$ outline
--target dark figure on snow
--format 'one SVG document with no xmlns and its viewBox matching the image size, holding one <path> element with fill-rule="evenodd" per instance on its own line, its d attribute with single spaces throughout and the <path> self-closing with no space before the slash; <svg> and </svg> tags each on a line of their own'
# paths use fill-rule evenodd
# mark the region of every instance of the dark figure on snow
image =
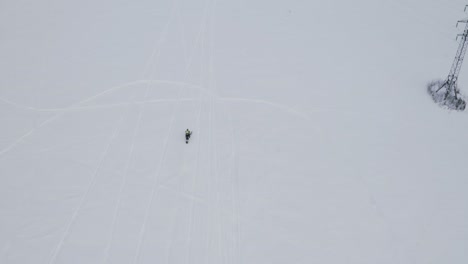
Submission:
<svg viewBox="0 0 468 264">
<path fill-rule="evenodd" d="M 187 144 L 189 140 L 192 133 L 188 128 L 185 132 L 186 142 Z"/>
</svg>

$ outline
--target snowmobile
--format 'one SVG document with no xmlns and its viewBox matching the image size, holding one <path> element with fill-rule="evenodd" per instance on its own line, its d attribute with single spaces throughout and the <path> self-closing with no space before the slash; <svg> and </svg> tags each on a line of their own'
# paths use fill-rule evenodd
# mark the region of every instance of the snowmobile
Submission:
<svg viewBox="0 0 468 264">
<path fill-rule="evenodd" d="M 185 132 L 186 144 L 188 144 L 190 138 L 192 133 L 192 130 L 191 132 L 188 128 Z"/>
</svg>

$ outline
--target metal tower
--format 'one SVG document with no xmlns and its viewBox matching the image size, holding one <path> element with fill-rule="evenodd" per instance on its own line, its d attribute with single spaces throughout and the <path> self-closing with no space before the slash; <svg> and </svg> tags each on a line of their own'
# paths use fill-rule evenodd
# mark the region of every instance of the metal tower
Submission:
<svg viewBox="0 0 468 264">
<path fill-rule="evenodd" d="M 466 23 L 465 28 L 462 34 L 458 34 L 456 38 L 458 40 L 459 36 L 461 39 L 457 52 L 447 79 L 441 83 L 440 87 L 435 91 L 436 94 L 445 87 L 445 91 L 443 93 L 443 101 L 449 100 L 453 103 L 455 103 L 455 108 L 458 110 L 464 110 L 466 103 L 459 97 L 459 90 L 457 86 L 457 81 L 468 45 L 468 19 L 465 20 L 461 20 L 457 22 L 457 28 L 459 23 Z M 465 5 L 465 12 L 468 6 L 468 5 Z"/>
</svg>

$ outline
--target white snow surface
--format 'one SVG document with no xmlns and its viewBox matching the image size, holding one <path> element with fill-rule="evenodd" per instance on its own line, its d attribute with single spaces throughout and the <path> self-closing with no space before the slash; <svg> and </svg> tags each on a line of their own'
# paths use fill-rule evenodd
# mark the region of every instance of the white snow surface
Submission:
<svg viewBox="0 0 468 264">
<path fill-rule="evenodd" d="M 266 264 L 276 263 L 303 264 L 468 263 L 468 114 L 448 111 L 435 105 L 425 91 L 427 82 L 447 75 L 457 48 L 455 22 L 468 16 L 462 11 L 467 1 L 457 0 L 308 0 L 223 0 L 61 1 L 3 0 L 0 7 L 0 263 L 69 263 Z M 462 92 L 468 90 L 467 71 L 463 69 L 459 81 Z M 194 130 L 189 145 L 184 142 L 184 130 Z"/>
</svg>

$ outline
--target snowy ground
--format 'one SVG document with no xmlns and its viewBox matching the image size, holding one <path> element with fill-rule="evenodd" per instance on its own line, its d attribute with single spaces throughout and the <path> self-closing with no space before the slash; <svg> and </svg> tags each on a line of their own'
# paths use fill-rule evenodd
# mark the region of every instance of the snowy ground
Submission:
<svg viewBox="0 0 468 264">
<path fill-rule="evenodd" d="M 466 1 L 424 0 L 289 1 L 249 0 L 67 1 L 3 0 L 0 4 L 0 190 L 0 263 L 223 263 L 227 264 L 294 263 L 373 263 L 468 263 L 468 121 L 466 113 L 450 112 L 436 106 L 424 90 L 430 80 L 446 77 L 457 47 L 455 22 L 468 16 L 462 12 Z M 468 93 L 468 80 L 463 68 L 459 86 Z M 188 146 L 183 140 L 186 127 L 195 131 Z"/>
</svg>

